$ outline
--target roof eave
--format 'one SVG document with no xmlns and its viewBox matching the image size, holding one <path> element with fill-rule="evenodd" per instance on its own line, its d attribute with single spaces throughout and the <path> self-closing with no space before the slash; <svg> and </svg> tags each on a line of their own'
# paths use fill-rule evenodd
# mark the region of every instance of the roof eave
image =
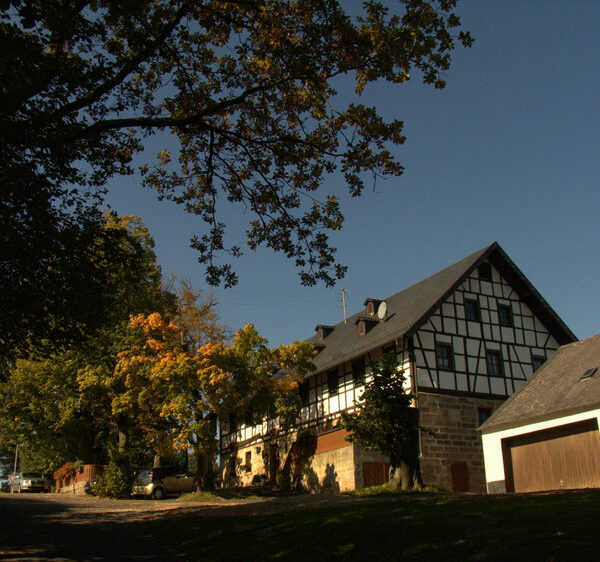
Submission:
<svg viewBox="0 0 600 562">
<path fill-rule="evenodd" d="M 515 429 L 523 426 L 546 421 L 596 409 L 600 409 L 600 401 L 587 405 L 562 409 L 540 415 L 491 425 L 488 427 L 486 421 L 479 429 L 483 435 L 486 435 L 510 429 Z"/>
</svg>

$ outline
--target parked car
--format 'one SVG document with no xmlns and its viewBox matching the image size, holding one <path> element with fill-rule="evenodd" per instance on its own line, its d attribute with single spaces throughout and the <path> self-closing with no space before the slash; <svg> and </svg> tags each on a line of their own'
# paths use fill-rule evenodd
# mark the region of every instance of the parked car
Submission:
<svg viewBox="0 0 600 562">
<path fill-rule="evenodd" d="M 8 477 L 4 476 L 5 477 L 0 478 L 0 491 L 3 492 L 10 492 L 11 485 L 10 480 Z"/>
<path fill-rule="evenodd" d="M 11 480 L 11 487 L 10 489 L 11 493 L 40 492 L 50 492 L 50 482 L 39 472 L 22 472 L 14 475 Z"/>
<path fill-rule="evenodd" d="M 197 490 L 196 481 L 196 477 L 187 473 L 183 473 L 180 469 L 173 467 L 161 467 L 159 468 L 143 469 L 137 472 L 132 487 L 132 496 L 137 497 L 149 497 L 159 500 L 169 495 L 191 492 Z"/>
</svg>

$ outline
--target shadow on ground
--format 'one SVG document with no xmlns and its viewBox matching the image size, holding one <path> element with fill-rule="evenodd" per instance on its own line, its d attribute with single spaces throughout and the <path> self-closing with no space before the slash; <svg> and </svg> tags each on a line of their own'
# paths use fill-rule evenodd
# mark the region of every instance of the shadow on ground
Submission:
<svg viewBox="0 0 600 562">
<path fill-rule="evenodd" d="M 22 497 L 17 495 L 1 494 L 0 499 L 0 559 L 7 560 L 167 560 L 173 558 L 172 554 L 155 540 L 146 523 L 138 513 L 130 511 L 80 511 L 77 504 L 49 501 L 43 496 Z"/>
</svg>

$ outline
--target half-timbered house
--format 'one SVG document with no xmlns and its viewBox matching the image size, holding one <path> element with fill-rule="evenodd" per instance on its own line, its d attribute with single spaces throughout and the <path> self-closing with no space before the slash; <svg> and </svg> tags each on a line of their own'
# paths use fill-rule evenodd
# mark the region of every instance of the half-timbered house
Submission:
<svg viewBox="0 0 600 562">
<path fill-rule="evenodd" d="M 303 406 L 297 431 L 284 433 L 278 427 L 277 420 L 265 418 L 259 425 L 239 424 L 233 419 L 221 425 L 221 460 L 225 482 L 245 484 L 273 478 L 278 470 L 301 482 L 309 490 L 340 490 L 357 488 L 383 482 L 387 479 L 388 459 L 383 455 L 367 451 L 346 441 L 346 432 L 340 424 L 340 411 L 354 409 L 369 375 L 368 363 L 393 350 L 414 395 L 422 426 L 431 431 L 420 434 L 420 464 L 424 482 L 444 489 L 484 492 L 486 487 L 479 427 L 500 404 L 526 381 L 536 369 L 562 345 L 576 340 L 573 334 L 496 242 L 424 280 L 387 298 L 366 298 L 363 311 L 334 326 L 316 325 L 316 333 L 310 340 L 320 351 L 314 360 L 317 370 L 305 376 L 299 390 Z"/>
</svg>

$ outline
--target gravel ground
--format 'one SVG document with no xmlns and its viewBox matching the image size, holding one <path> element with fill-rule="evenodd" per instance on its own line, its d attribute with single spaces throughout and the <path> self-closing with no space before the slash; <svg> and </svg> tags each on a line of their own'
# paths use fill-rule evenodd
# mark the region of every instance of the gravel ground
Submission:
<svg viewBox="0 0 600 562">
<path fill-rule="evenodd" d="M 319 495 L 229 500 L 225 503 L 212 504 L 168 499 L 160 501 L 146 500 L 109 500 L 86 496 L 82 497 L 59 494 L 0 494 L 0 559 L 7 560 L 170 560 L 175 556 L 153 538 L 145 522 L 192 511 L 200 517 L 219 516 L 251 516 L 300 509 L 327 507 L 373 501 L 373 499 L 334 495 Z"/>
<path fill-rule="evenodd" d="M 176 556 L 153 537 L 148 524 L 159 519 L 192 513 L 197 517 L 228 516 L 247 517 L 306 509 L 314 509 L 353 505 L 375 502 L 419 501 L 437 500 L 438 494 L 373 497 L 356 497 L 337 494 L 252 497 L 245 499 L 232 499 L 215 503 L 180 501 L 176 498 L 159 501 L 151 500 L 111 500 L 85 496 L 71 496 L 64 494 L 0 494 L 0 560 L 50 560 L 65 561 L 78 560 L 173 560 Z M 447 498 L 456 494 L 442 494 Z"/>
</svg>

